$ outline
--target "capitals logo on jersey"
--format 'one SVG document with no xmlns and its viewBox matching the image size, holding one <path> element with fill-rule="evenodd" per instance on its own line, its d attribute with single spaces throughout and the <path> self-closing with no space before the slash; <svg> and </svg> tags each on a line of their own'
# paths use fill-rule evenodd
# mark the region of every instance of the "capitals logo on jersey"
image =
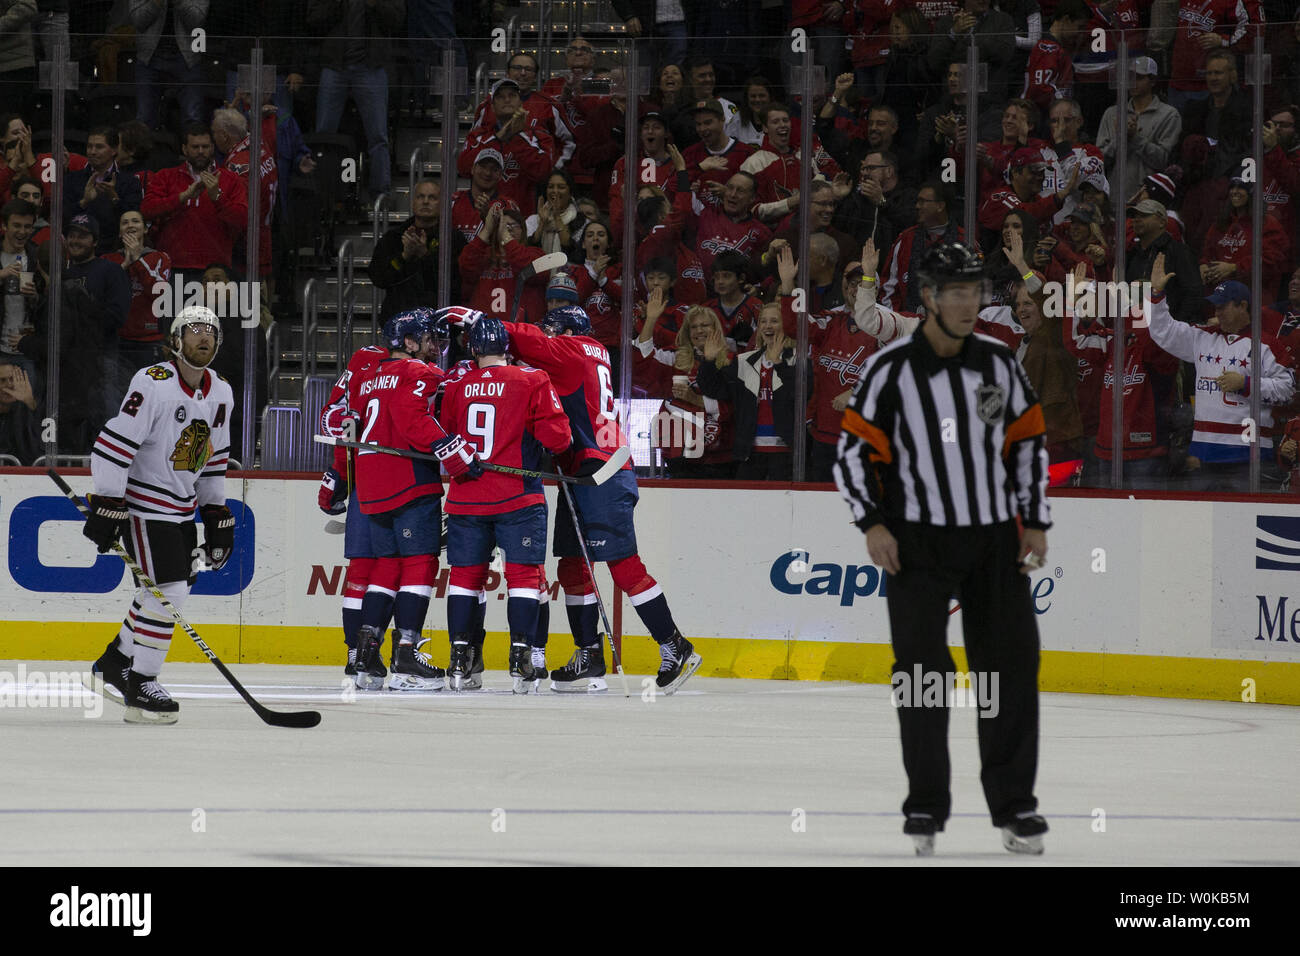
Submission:
<svg viewBox="0 0 1300 956">
<path fill-rule="evenodd" d="M 181 433 L 170 457 L 175 471 L 188 471 L 196 474 L 200 472 L 211 456 L 213 451 L 211 443 L 211 429 L 206 421 L 199 419 L 191 422 Z"/>
</svg>

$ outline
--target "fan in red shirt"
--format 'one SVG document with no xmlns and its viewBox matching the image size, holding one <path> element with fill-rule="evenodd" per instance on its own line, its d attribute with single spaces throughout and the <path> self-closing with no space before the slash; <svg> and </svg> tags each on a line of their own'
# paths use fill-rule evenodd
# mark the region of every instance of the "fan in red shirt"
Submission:
<svg viewBox="0 0 1300 956">
<path fill-rule="evenodd" d="M 397 633 L 389 690 L 432 691 L 442 689 L 445 672 L 428 664 L 417 650 L 437 572 L 441 540 L 441 480 L 437 466 L 428 461 L 362 450 L 356 456 L 355 477 L 359 510 L 365 517 L 375 561 L 362 609 L 362 623 L 357 636 L 356 685 L 365 691 L 382 689 L 385 672 L 379 658 L 384 622 L 391 613 Z M 429 362 L 444 344 L 436 335 L 436 316 L 424 309 L 397 315 L 384 325 L 384 338 L 391 357 L 367 365 L 347 382 L 348 406 L 360 412 L 359 442 L 435 454 L 451 476 L 477 477 L 483 471 L 462 437 L 448 435 L 429 411 L 443 373 Z"/>
<path fill-rule="evenodd" d="M 715 297 L 706 301 L 704 305 L 712 310 L 719 318 L 722 330 L 730 351 L 735 352 L 752 340 L 763 301 L 751 294 L 744 288 L 751 283 L 751 263 L 747 257 L 735 251 L 726 251 L 717 256 L 713 261 L 711 276 Z"/>
<path fill-rule="evenodd" d="M 727 135 L 725 127 L 725 110 L 717 98 L 699 102 L 693 110 L 696 130 L 700 140 L 686 148 L 682 153 L 693 189 L 717 197 L 725 184 L 740 168 L 742 164 L 754 151 L 752 146 L 742 143 Z"/>
<path fill-rule="evenodd" d="M 537 247 L 524 245 L 524 220 L 520 210 L 495 204 L 489 210 L 482 229 L 462 251 L 458 259 L 463 290 L 473 289 L 470 302 L 473 309 L 500 316 L 507 316 L 514 299 L 517 275 L 541 255 Z M 548 275 L 542 274 L 525 283 L 520 303 L 520 314 L 527 321 L 538 321 L 545 311 L 544 293 Z"/>
<path fill-rule="evenodd" d="M 684 323 L 686 314 L 693 303 L 679 302 L 675 296 L 676 279 L 672 260 L 665 257 L 653 260 L 645 268 L 644 277 L 648 289 L 646 301 L 636 303 L 634 329 L 638 336 L 653 340 L 657 347 L 665 349 L 675 348 L 677 334 Z M 670 376 L 661 364 L 653 362 L 635 362 L 633 368 L 633 386 L 636 393 L 655 398 L 664 398 L 670 393 Z"/>
<path fill-rule="evenodd" d="M 1082 0 L 1063 0 L 1056 8 L 1049 28 L 1030 52 L 1021 97 L 1033 103 L 1045 114 L 1055 100 L 1072 98 L 1074 75 L 1072 56 L 1078 44 L 1082 30 L 1092 15 Z"/>
<path fill-rule="evenodd" d="M 157 246 L 170 255 L 175 270 L 202 270 L 215 263 L 231 267 L 234 243 L 247 227 L 247 201 L 238 176 L 229 170 L 213 166 L 213 144 L 210 131 L 196 124 L 185 131 L 182 150 L 186 163 L 157 171 L 151 178 L 139 212 L 157 231 Z"/>
<path fill-rule="evenodd" d="M 843 413 L 869 359 L 879 345 L 874 337 L 855 323 L 854 314 L 856 299 L 864 275 L 863 262 L 848 262 L 842 276 L 843 303 L 831 309 L 813 313 L 796 313 L 792 294 L 798 269 L 791 247 L 780 248 L 777 261 L 780 280 L 782 318 L 785 335 L 797 337 L 797 315 L 807 316 L 810 354 L 813 365 L 813 384 L 806 411 L 812 440 L 810 481 L 832 482 Z M 879 257 L 871 243 L 870 277 L 874 283 Z"/>
<path fill-rule="evenodd" d="M 1178 11 L 1178 21 L 1173 46 L 1169 85 L 1171 91 L 1202 91 L 1206 90 L 1205 73 L 1205 61 L 1209 51 L 1238 44 L 1245 37 L 1249 19 L 1248 11 L 1242 0 L 1181 0 Z"/>
<path fill-rule="evenodd" d="M 513 80 L 505 79 L 497 82 L 492 89 L 493 110 L 467 134 L 465 145 L 458 155 L 457 169 L 460 176 L 469 176 L 481 152 L 491 150 L 500 154 L 504 162 L 499 188 L 501 196 L 511 199 L 521 208 L 532 208 L 537 185 L 544 180 L 555 164 L 555 141 L 521 102 L 519 85 Z"/>
<path fill-rule="evenodd" d="M 498 189 L 505 160 L 497 149 L 483 149 L 477 155 L 470 171 L 470 188 L 455 192 L 452 208 L 452 227 L 459 230 L 467 243 L 473 240 L 484 221 L 484 216 L 493 203 L 501 197 Z"/>
<path fill-rule="evenodd" d="M 507 612 L 510 634 L 509 668 L 516 694 L 538 689 L 546 676 L 545 657 L 547 627 L 538 626 L 544 580 L 547 509 L 541 479 L 490 471 L 474 482 L 453 482 L 446 497 L 448 561 L 451 567 L 448 595 L 448 627 L 452 643 L 449 670 L 452 688 L 458 691 L 473 669 L 472 623 L 494 546 L 503 549 L 508 596 Z M 449 432 L 466 434 L 480 461 L 517 468 L 536 469 L 543 449 L 559 456 L 571 442 L 568 418 L 545 371 L 506 363 L 511 341 L 502 321 L 484 317 L 470 330 L 466 347 L 478 366 L 446 386 L 439 415 Z"/>
<path fill-rule="evenodd" d="M 118 331 L 119 367 L 137 369 L 156 360 L 157 348 L 163 337 L 154 307 L 157 296 L 154 290 L 157 283 L 169 284 L 171 279 L 171 260 L 166 253 L 151 248 L 146 244 L 144 219 L 138 211 L 126 211 L 119 218 L 119 237 L 123 249 L 106 254 L 103 258 L 122 266 L 130 283 L 131 297 L 126 323 Z"/>
<path fill-rule="evenodd" d="M 278 185 L 278 164 L 276 150 L 276 116 L 269 113 L 262 118 L 259 172 L 259 187 L 261 222 L 259 230 L 258 273 L 263 278 L 270 276 L 272 263 L 271 225 L 275 211 L 275 201 Z M 246 118 L 236 110 L 224 109 L 214 112 L 212 127 L 213 140 L 218 150 L 226 154 L 225 168 L 239 176 L 239 187 L 246 195 L 251 174 L 251 136 Z"/>
<path fill-rule="evenodd" d="M 506 322 L 513 353 L 519 360 L 547 372 L 570 421 L 573 444 L 556 462 L 563 474 L 591 475 L 626 443 L 614 405 L 614 389 L 607 351 L 591 337 L 588 315 L 575 305 L 549 311 L 541 327 Z M 629 463 L 602 485 L 575 485 L 571 494 L 583 528 L 589 560 L 606 562 L 615 585 L 627 594 L 641 620 L 660 647 L 661 665 L 656 682 L 660 690 L 671 694 L 697 670 L 701 658 L 678 630 L 660 586 L 648 573 L 637 552 L 633 513 L 638 496 L 635 475 Z M 594 580 L 588 572 L 567 497 L 562 496 L 557 513 L 552 552 L 559 558 L 558 572 L 577 648 L 568 665 L 551 673 L 553 691 L 605 691 L 605 661 L 599 643 Z M 480 320 L 473 311 L 453 307 L 442 311 L 449 322 L 463 324 Z"/>
<path fill-rule="evenodd" d="M 664 115 L 654 109 L 640 116 L 640 154 L 636 160 L 636 171 L 632 178 L 635 182 L 637 192 L 644 186 L 657 186 L 664 190 L 670 201 L 677 191 L 675 168 L 667 146 L 667 126 Z M 625 184 L 629 177 L 626 166 L 626 157 L 621 157 L 615 164 L 608 192 L 608 205 L 613 242 L 621 246 L 626 211 Z"/>
</svg>

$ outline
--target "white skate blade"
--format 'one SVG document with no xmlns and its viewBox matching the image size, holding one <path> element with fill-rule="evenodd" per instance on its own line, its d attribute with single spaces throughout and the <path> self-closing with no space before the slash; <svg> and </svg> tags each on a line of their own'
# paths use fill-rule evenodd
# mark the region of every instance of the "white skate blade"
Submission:
<svg viewBox="0 0 1300 956">
<path fill-rule="evenodd" d="M 388 689 L 394 691 L 436 692 L 444 690 L 445 679 L 441 677 L 437 678 L 428 678 L 412 675 L 390 672 L 388 683 Z"/>
<path fill-rule="evenodd" d="M 526 695 L 536 693 L 541 693 L 542 687 L 542 681 L 538 679 L 530 679 L 519 676 L 513 678 L 513 693 L 517 695 Z"/>
<path fill-rule="evenodd" d="M 358 673 L 354 677 L 355 686 L 360 690 L 369 691 L 380 691 L 384 689 L 384 678 L 366 673 Z"/>
<path fill-rule="evenodd" d="M 162 712 L 150 711 L 127 705 L 124 712 L 124 722 L 138 724 L 153 724 L 164 725 L 175 724 L 178 720 L 179 712 Z"/>
<path fill-rule="evenodd" d="M 678 676 L 669 684 L 661 689 L 662 694 L 671 695 L 689 679 L 701 665 L 702 659 L 698 653 L 692 652 Z"/>
<path fill-rule="evenodd" d="M 460 689 L 463 691 L 475 691 L 482 690 L 483 685 L 480 674 L 470 674 L 465 677 L 463 685 Z"/>
<path fill-rule="evenodd" d="M 1002 840 L 1004 848 L 1013 853 L 1028 855 L 1043 855 L 1045 848 L 1042 834 L 1030 836 L 1018 836 L 1009 828 L 1002 828 Z"/>
<path fill-rule="evenodd" d="M 607 691 L 607 683 L 603 677 L 590 677 L 568 682 L 559 682 L 552 680 L 551 685 L 551 691 L 559 693 L 585 693 L 592 694 L 603 693 Z"/>
<path fill-rule="evenodd" d="M 934 855 L 935 841 L 935 836 L 932 834 L 911 834 L 911 838 L 914 844 L 915 854 L 919 857 L 930 857 Z"/>
<path fill-rule="evenodd" d="M 117 689 L 106 683 L 101 676 L 89 672 L 82 675 L 82 683 L 88 689 L 98 694 L 106 700 L 118 705 L 124 705 L 124 699 Z"/>
</svg>

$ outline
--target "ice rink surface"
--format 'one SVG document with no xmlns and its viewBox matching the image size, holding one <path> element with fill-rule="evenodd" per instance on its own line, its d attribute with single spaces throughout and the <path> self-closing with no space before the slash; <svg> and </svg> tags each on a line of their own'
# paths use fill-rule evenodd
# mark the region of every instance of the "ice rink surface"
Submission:
<svg viewBox="0 0 1300 956">
<path fill-rule="evenodd" d="M 82 866 L 151 864 L 168 866 L 528 864 L 587 865 L 1058 865 L 1143 866 L 1300 864 L 1300 707 L 1068 694 L 1043 694 L 1038 796 L 1050 826 L 1045 857 L 1030 860 L 1004 852 L 986 814 L 979 784 L 974 709 L 952 711 L 954 814 L 932 860 L 915 859 L 898 810 L 906 790 L 895 716 L 886 685 L 693 678 L 676 696 L 644 700 L 638 676 L 627 700 L 612 674 L 609 694 L 513 696 L 506 674 L 489 672 L 482 692 L 455 694 L 358 693 L 346 701 L 341 668 L 238 666 L 234 672 L 255 696 L 274 710 L 320 709 L 323 723 L 308 731 L 265 726 L 208 664 L 167 665 L 163 683 L 181 703 L 181 722 L 171 726 L 126 725 L 120 708 L 90 696 L 64 692 L 64 706 L 54 708 L 37 675 L 17 683 L 0 712 L 7 781 L 0 793 L 0 865 Z M 5 672 L 31 675 L 75 670 L 70 662 L 0 662 Z"/>
</svg>

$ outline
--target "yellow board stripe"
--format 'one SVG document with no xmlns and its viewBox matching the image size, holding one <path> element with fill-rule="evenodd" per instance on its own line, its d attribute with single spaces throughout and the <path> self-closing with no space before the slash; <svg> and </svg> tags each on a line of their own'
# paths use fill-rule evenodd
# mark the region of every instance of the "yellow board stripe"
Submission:
<svg viewBox="0 0 1300 956">
<path fill-rule="evenodd" d="M 1249 691 L 1259 703 L 1300 705 L 1300 663 L 1209 659 L 1055 651 L 1044 651 L 1041 658 L 1040 689 L 1049 692 L 1091 693 L 1238 701 Z M 703 659 L 700 676 L 788 680 L 834 680 L 888 684 L 894 656 L 890 645 L 748 639 L 692 638 Z M 204 639 L 226 664 L 339 665 L 340 671 L 346 655 L 338 627 L 293 627 L 209 624 L 199 628 Z M 116 630 L 110 624 L 73 622 L 8 622 L 0 654 L 4 659 L 94 661 Z M 624 641 L 623 662 L 635 693 L 642 691 L 640 676 L 657 672 L 659 651 L 650 638 L 631 636 Z M 507 666 L 507 634 L 490 632 L 485 652 L 487 669 L 502 670 Z M 193 643 L 177 628 L 168 660 L 178 662 L 202 662 L 205 658 Z M 552 635 L 548 653 L 549 666 L 555 669 L 567 661 L 572 650 L 567 636 Z M 967 669 L 963 648 L 951 648 L 957 669 Z M 436 645 L 446 632 L 429 631 Z M 611 674 L 612 689 L 618 690 L 617 679 Z"/>
</svg>

